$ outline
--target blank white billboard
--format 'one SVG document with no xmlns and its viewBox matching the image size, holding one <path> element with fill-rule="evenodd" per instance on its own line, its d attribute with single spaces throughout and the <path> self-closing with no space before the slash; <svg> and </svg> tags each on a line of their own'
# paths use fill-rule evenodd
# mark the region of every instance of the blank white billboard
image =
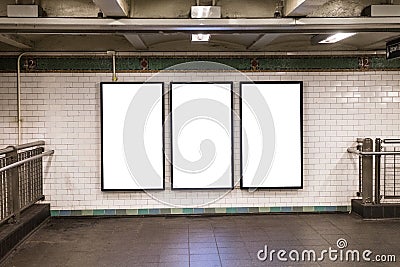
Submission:
<svg viewBox="0 0 400 267">
<path fill-rule="evenodd" d="M 299 189 L 303 188 L 302 157 L 302 82 L 263 82 L 251 83 L 243 82 L 240 89 L 241 93 L 241 171 L 242 175 L 241 182 L 241 188 L 261 189 L 266 188 L 277 189 L 281 188 L 286 189 L 290 188 Z"/>
<path fill-rule="evenodd" d="M 164 163 L 163 140 L 163 83 L 101 83 L 102 160 L 102 190 L 133 190 L 156 189 L 164 189 Z"/>
<path fill-rule="evenodd" d="M 170 100 L 172 160 L 172 172 L 171 177 L 172 189 L 229 189 L 233 187 L 232 163 L 232 83 L 171 83 Z"/>
</svg>

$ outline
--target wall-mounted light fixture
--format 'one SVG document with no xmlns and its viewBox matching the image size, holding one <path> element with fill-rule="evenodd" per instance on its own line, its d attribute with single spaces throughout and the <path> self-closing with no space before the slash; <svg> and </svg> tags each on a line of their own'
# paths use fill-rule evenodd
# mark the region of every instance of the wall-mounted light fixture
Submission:
<svg viewBox="0 0 400 267">
<path fill-rule="evenodd" d="M 335 43 L 350 37 L 355 35 L 357 33 L 337 33 L 332 35 L 323 34 L 317 35 L 313 37 L 312 36 L 311 43 L 314 44 L 328 44 Z"/>
<path fill-rule="evenodd" d="M 198 34 L 192 34 L 191 37 L 191 41 L 194 42 L 208 42 L 211 36 L 210 34 L 204 34 L 200 33 Z"/>
</svg>

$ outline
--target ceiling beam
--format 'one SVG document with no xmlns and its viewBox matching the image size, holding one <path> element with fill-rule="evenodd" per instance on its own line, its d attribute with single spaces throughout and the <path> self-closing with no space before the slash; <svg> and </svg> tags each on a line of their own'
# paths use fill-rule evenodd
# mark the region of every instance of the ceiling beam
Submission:
<svg viewBox="0 0 400 267">
<path fill-rule="evenodd" d="M 303 17 L 308 15 L 313 11 L 324 4 L 330 0 L 286 0 L 285 5 L 284 12 L 284 16 L 287 17 Z"/>
<path fill-rule="evenodd" d="M 279 34 L 266 34 L 262 35 L 254 42 L 249 46 L 248 45 L 247 49 L 252 50 L 256 50 L 261 49 L 272 42 L 273 41 L 278 37 L 281 35 Z"/>
<path fill-rule="evenodd" d="M 263 19 L 154 19 L 91 19 L 69 18 L 12 18 L 0 17 L 0 33 L 23 34 L 35 33 L 40 34 L 125 34 L 172 32 L 179 32 L 194 33 L 198 32 L 221 33 L 305 33 L 334 33 L 338 31 L 359 32 L 400 32 L 400 20 L 395 17 L 368 17 L 346 18 L 299 18 Z"/>
<path fill-rule="evenodd" d="M 5 34 L 0 34 L 0 42 L 19 48 L 24 49 L 29 49 L 33 48 L 33 42 L 22 37 L 13 35 Z"/>
<path fill-rule="evenodd" d="M 124 36 L 132 45 L 136 50 L 147 50 L 148 48 L 147 46 L 142 39 L 139 34 L 124 34 Z"/>
<path fill-rule="evenodd" d="M 129 13 L 129 3 L 125 0 L 93 0 L 93 1 L 100 9 L 105 16 L 110 17 L 127 17 Z"/>
</svg>

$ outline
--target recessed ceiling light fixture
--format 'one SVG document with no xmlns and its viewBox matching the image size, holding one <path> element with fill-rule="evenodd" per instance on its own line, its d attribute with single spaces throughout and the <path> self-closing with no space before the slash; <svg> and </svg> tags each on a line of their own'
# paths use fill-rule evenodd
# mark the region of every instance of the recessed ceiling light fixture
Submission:
<svg viewBox="0 0 400 267">
<path fill-rule="evenodd" d="M 198 33 L 200 34 L 192 34 L 191 37 L 192 42 L 208 42 L 210 38 L 211 35 L 209 34 L 204 34 Z"/>
<path fill-rule="evenodd" d="M 357 33 L 337 33 L 332 35 L 331 35 L 318 42 L 318 43 L 322 44 L 326 44 L 335 43 L 347 38 L 348 38 L 355 35 Z"/>
</svg>

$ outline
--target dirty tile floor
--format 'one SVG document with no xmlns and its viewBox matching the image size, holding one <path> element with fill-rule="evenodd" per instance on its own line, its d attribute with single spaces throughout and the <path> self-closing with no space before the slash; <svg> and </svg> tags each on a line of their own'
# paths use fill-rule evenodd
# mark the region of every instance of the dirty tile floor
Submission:
<svg viewBox="0 0 400 267">
<path fill-rule="evenodd" d="M 3 262 L 1 266 L 125 266 L 171 266 L 176 267 L 241 266 L 399 266 L 400 258 L 400 220 L 364 220 L 354 215 L 344 214 L 283 214 L 277 215 L 228 216 L 203 217 L 199 216 L 187 217 L 133 217 L 111 218 L 51 218 L 26 240 Z M 347 262 L 345 257 L 348 250 L 359 250 L 360 261 L 352 261 L 350 253 Z M 337 250 L 335 261 L 330 259 L 327 252 L 322 260 L 318 260 L 323 250 L 330 250 Z M 264 261 L 259 260 L 256 254 L 268 246 L 268 258 Z M 396 256 L 396 262 L 377 262 L 378 258 L 393 261 L 392 255 Z M 361 255 L 366 250 L 373 252 L 368 256 L 366 262 Z M 287 251 L 280 261 L 277 256 L 279 250 Z M 307 254 L 310 249 L 316 252 L 315 260 Z M 290 254 L 292 250 L 299 251 L 299 260 L 297 261 L 295 251 Z M 271 262 L 270 254 L 272 250 L 276 251 Z M 343 260 L 340 260 L 340 249 L 343 253 Z M 341 244 L 337 244 L 338 239 L 343 239 Z M 302 261 L 302 252 L 306 253 Z M 264 257 L 263 251 L 259 256 Z"/>
</svg>

